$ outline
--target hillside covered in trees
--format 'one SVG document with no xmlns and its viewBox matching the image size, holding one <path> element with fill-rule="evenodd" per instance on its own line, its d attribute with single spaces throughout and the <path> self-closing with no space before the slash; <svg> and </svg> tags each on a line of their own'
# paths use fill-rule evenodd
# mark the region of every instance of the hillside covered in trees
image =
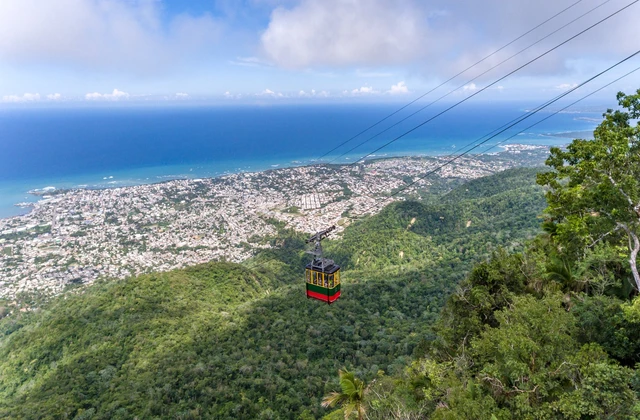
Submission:
<svg viewBox="0 0 640 420">
<path fill-rule="evenodd" d="M 171 272 L 144 275 L 118 282 L 104 282 L 57 298 L 35 313 L 14 314 L 0 321 L 0 418 L 301 418 L 345 418 L 345 414 L 376 419 L 398 418 L 477 419 L 602 418 L 631 419 L 640 417 L 640 311 L 635 268 L 640 228 L 640 128 L 632 123 L 640 117 L 640 90 L 636 96 L 618 96 L 624 111 L 609 111 L 591 141 L 576 140 L 566 150 L 552 149 L 547 168 L 515 169 L 466 183 L 445 194 L 418 202 L 399 202 L 347 228 L 342 238 L 328 243 L 324 250 L 344 267 L 343 297 L 331 307 L 305 298 L 302 269 L 306 261 L 304 237 L 282 230 L 269 249 L 243 264 L 213 263 Z"/>
<path fill-rule="evenodd" d="M 517 252 L 497 251 L 486 261 L 476 264 L 448 299 L 425 344 L 414 351 L 415 358 L 401 374 L 393 376 L 380 374 L 368 382 L 347 369 L 340 372 L 340 389 L 326 396 L 325 406 L 342 405 L 330 418 L 342 418 L 343 412 L 373 419 L 401 418 L 468 419 L 640 419 L 640 305 L 637 257 L 640 247 L 640 128 L 640 90 L 634 95 L 618 94 L 621 111 L 608 110 L 591 140 L 574 140 L 566 149 L 552 148 L 546 169 L 537 175 L 538 184 L 547 188 L 543 227 L 545 231 Z"/>
<path fill-rule="evenodd" d="M 325 250 L 344 267 L 344 297 L 331 307 L 305 298 L 302 272 L 306 259 L 304 237 L 285 231 L 272 241 L 275 246 L 243 264 L 213 263 L 177 271 L 139 276 L 120 282 L 105 282 L 56 299 L 39 312 L 9 317 L 1 322 L 0 371 L 0 415 L 9 417 L 124 418 L 182 417 L 263 418 L 320 417 L 328 412 L 319 405 L 323 396 L 335 386 L 338 368 L 349 365 L 369 380 L 381 372 L 401 375 L 417 349 L 423 347 L 445 300 L 475 261 L 482 261 L 498 248 L 519 249 L 540 230 L 538 216 L 544 207 L 543 189 L 535 185 L 536 169 L 516 169 L 464 184 L 430 204 L 399 202 L 347 229 L 342 239 L 328 242 Z M 498 226 L 515 226 L 508 231 Z"/>
</svg>

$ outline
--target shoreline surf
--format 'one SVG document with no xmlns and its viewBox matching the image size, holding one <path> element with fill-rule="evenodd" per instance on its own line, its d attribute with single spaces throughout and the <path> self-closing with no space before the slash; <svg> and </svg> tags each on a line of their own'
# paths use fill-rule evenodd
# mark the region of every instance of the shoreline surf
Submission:
<svg viewBox="0 0 640 420">
<path fill-rule="evenodd" d="M 65 191 L 81 189 L 105 189 L 157 184 L 182 179 L 220 178 L 229 175 L 240 173 L 255 173 L 288 168 L 321 164 L 347 165 L 358 160 L 362 155 L 344 156 L 338 161 L 327 159 L 319 160 L 307 158 L 300 158 L 285 162 L 277 159 L 259 162 L 235 162 L 222 169 L 219 161 L 207 164 L 189 165 L 170 165 L 158 167 L 140 168 L 136 170 L 111 171 L 111 175 L 103 173 L 85 174 L 66 178 L 41 180 L 28 180 L 9 184 L 0 182 L 0 193 L 5 199 L 0 201 L 0 220 L 28 214 L 38 201 L 50 198 Z M 437 153 L 417 150 L 394 153 L 378 153 L 368 156 L 363 160 L 370 161 L 391 158 L 416 157 L 434 157 L 451 156 L 462 151 L 452 147 L 447 152 Z M 470 153 L 470 155 L 491 155 L 504 151 L 513 146 L 539 146 L 548 147 L 566 145 L 566 138 L 559 139 L 563 142 L 548 144 L 550 138 L 546 136 L 547 144 L 529 142 L 518 139 L 518 143 L 508 143 L 495 146 L 488 150 L 483 149 L 477 153 Z M 14 190 L 12 194 L 5 194 L 10 189 Z"/>
<path fill-rule="evenodd" d="M 0 113 L 0 123 L 4 128 L 4 152 L 0 157 L 0 219 L 27 213 L 30 209 L 15 207 L 18 202 L 25 207 L 38 200 L 27 191 L 53 186 L 58 189 L 125 187 L 186 178 L 212 178 L 240 172 L 254 172 L 319 163 L 350 164 L 403 132 L 410 121 L 391 129 L 382 136 L 374 135 L 366 146 L 353 148 L 344 156 L 340 156 L 343 150 L 351 149 L 351 143 L 321 160 L 319 158 L 351 133 L 357 133 L 391 110 L 391 106 L 353 106 L 329 107 L 296 107 L 271 109 L 245 108 L 241 109 L 85 110 Z M 445 115 L 421 132 L 412 134 L 371 155 L 368 159 L 392 156 L 439 156 L 460 152 L 468 144 L 478 139 L 478 134 L 487 132 L 522 112 L 522 107 L 492 105 L 475 107 L 472 113 Z M 551 146 L 569 143 L 568 133 L 588 132 L 597 125 L 592 112 L 579 112 L 559 115 L 550 123 L 545 123 L 514 138 L 512 143 Z M 502 139 L 498 138 L 475 150 L 473 154 L 483 153 Z M 503 134 L 509 136 L 515 130 Z"/>
</svg>

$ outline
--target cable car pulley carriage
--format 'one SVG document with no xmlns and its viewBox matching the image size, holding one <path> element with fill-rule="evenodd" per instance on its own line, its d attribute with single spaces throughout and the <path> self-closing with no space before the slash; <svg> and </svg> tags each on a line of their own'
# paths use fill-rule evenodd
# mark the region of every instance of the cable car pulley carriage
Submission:
<svg viewBox="0 0 640 420">
<path fill-rule="evenodd" d="M 309 238 L 306 242 L 314 244 L 314 249 L 306 252 L 314 256 L 313 260 L 305 267 L 306 285 L 306 293 L 307 297 L 317 299 L 326 302 L 330 304 L 336 301 L 341 295 L 340 273 L 340 267 L 332 260 L 323 257 L 321 241 L 327 237 L 336 227 L 331 225 L 328 229 L 318 232 Z"/>
</svg>

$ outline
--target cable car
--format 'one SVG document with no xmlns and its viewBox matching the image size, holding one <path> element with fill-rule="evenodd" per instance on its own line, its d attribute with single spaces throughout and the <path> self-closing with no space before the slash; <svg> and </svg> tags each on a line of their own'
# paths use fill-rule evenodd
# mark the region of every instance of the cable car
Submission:
<svg viewBox="0 0 640 420">
<path fill-rule="evenodd" d="M 305 266 L 306 288 L 306 292 L 307 298 L 317 299 L 330 304 L 336 301 L 341 296 L 340 271 L 340 267 L 332 260 L 323 257 L 321 241 L 327 237 L 329 233 L 335 229 L 335 225 L 323 231 L 318 232 L 306 241 L 308 243 L 314 243 L 314 249 L 306 252 L 314 256 L 313 260 Z"/>
</svg>

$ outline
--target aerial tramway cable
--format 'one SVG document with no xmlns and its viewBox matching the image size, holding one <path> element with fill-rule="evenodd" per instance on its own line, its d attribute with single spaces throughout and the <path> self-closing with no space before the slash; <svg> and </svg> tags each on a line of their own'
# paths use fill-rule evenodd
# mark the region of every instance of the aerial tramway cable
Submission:
<svg viewBox="0 0 640 420">
<path fill-rule="evenodd" d="M 587 15 L 610 2 L 612 0 L 606 0 L 560 27 L 497 64 L 455 89 L 454 89 L 404 118 L 364 141 L 329 162 L 331 163 L 343 156 L 398 125 L 454 92 L 460 89 L 467 84 L 475 80 L 534 46 Z M 457 106 L 518 71 L 568 42 L 584 33 L 615 15 L 638 1 L 636 0 L 568 39 L 542 54 L 533 59 L 469 96 L 432 117 L 428 120 L 420 125 L 397 137 L 371 152 L 363 156 L 349 165 L 342 167 L 343 171 L 363 160 L 367 157 L 387 146 L 418 128 Z M 510 43 L 505 45 L 502 49 L 511 44 L 526 34 L 523 35 Z M 386 118 L 373 125 L 375 126 L 386 119 Z M 578 3 L 573 3 L 567 10 L 571 7 Z M 546 22 L 554 18 L 550 17 Z M 434 88 L 428 93 L 438 88 Z M 564 11 L 560 11 L 557 15 Z M 537 26 L 541 26 L 544 22 Z M 528 32 L 532 32 L 535 28 Z"/>
<path fill-rule="evenodd" d="M 505 79 L 532 63 L 545 56 L 604 22 L 635 4 L 640 0 L 635 0 L 605 17 L 555 46 L 515 69 L 498 79 L 469 96 L 457 102 L 423 122 L 398 136 L 360 158 L 346 167 L 352 167 L 369 156 L 411 133 L 452 109 L 474 97 L 490 87 Z M 485 143 L 523 120 L 521 119 L 502 130 L 463 153 L 449 160 L 443 165 L 436 169 L 436 171 L 465 155 L 479 146 Z M 574 88 L 544 105 L 528 115 L 524 119 L 528 118 L 547 106 L 555 102 L 575 90 Z M 429 172 L 422 177 L 398 191 L 394 195 L 407 188 L 430 174 Z M 632 57 L 629 57 L 621 62 L 623 62 Z M 476 141 L 471 143 L 472 146 Z M 594 78 L 599 76 L 597 74 Z M 468 145 L 463 148 L 469 147 Z"/>
<path fill-rule="evenodd" d="M 420 181 L 469 153 L 473 150 L 523 121 L 529 118 L 561 99 L 636 56 L 640 54 L 639 50 L 563 93 L 535 108 L 504 128 L 472 147 L 426 173 L 389 196 L 395 196 Z M 339 267 L 329 260 L 333 270 L 328 274 L 322 274 L 322 278 L 319 273 L 325 273 L 324 260 L 318 260 L 324 264 L 322 268 L 314 266 L 315 260 L 306 267 L 307 286 L 307 296 L 327 302 L 332 303 L 340 297 L 340 287 L 338 279 L 334 282 L 333 276 L 339 276 Z M 552 113 L 546 117 L 512 135 L 495 145 L 490 146 L 485 151 L 490 149 L 541 123 L 609 86 L 640 70 L 640 66 L 632 70 L 566 106 Z M 316 241 L 316 250 L 319 246 L 320 240 L 326 238 L 329 232 L 334 231 L 335 225 L 311 237 L 307 242 Z M 324 286 L 315 279 L 325 278 Z M 314 292 L 316 289 L 322 291 L 326 290 L 326 294 Z M 323 255 L 320 250 L 319 256 Z M 315 283 L 309 280 L 314 279 Z"/>
<path fill-rule="evenodd" d="M 339 280 L 340 267 L 336 265 L 333 261 L 322 258 L 321 240 L 327 237 L 329 233 L 335 229 L 335 225 L 324 231 L 318 233 L 310 238 L 307 242 L 315 241 L 316 247 L 312 254 L 320 256 L 306 266 L 306 292 L 307 298 L 313 298 L 331 304 L 341 297 L 341 288 Z M 627 61 L 640 54 L 640 49 L 634 53 L 565 92 L 537 107 L 512 124 L 496 133 L 473 147 L 425 174 L 392 194 L 391 198 L 430 175 L 434 173 L 505 131 L 537 113 L 566 96 Z M 554 116 L 620 80 L 639 70 L 640 66 L 621 76 L 542 119 L 509 137 L 498 144 L 502 143 Z M 330 270 L 325 269 L 325 261 L 329 264 Z M 487 150 L 498 145 L 491 145 Z"/>
<path fill-rule="evenodd" d="M 523 121 L 527 119 L 578 89 L 584 86 L 599 77 L 636 56 L 640 54 L 640 49 L 634 53 L 570 89 L 551 100 L 520 117 L 516 121 L 467 150 L 459 154 L 433 169 L 422 175 L 415 180 L 409 183 L 390 195 L 390 197 L 395 196 L 430 175 L 431 175 L 462 157 L 501 134 Z M 555 112 L 549 116 L 541 120 L 510 137 L 511 138 L 520 133 L 527 130 L 552 116 L 590 96 L 615 82 L 631 74 L 640 68 L 636 69 L 593 92 L 583 97 L 577 101 Z"/>
<path fill-rule="evenodd" d="M 489 84 L 475 92 L 469 96 L 457 102 L 419 124 L 392 139 L 381 146 L 363 156 L 347 166 L 353 166 L 363 160 L 409 134 L 447 112 L 481 93 L 496 84 L 541 58 L 545 56 L 578 37 L 623 11 L 635 4 L 640 0 L 635 0 L 630 3 L 567 39 L 529 61 Z"/>
<path fill-rule="evenodd" d="M 510 60 L 555 34 L 565 28 L 591 13 L 613 0 L 606 0 L 579 16 L 555 30 L 512 55 L 455 88 L 451 90 L 405 117 L 388 127 L 358 144 L 330 161 L 329 163 L 332 163 L 343 157 L 356 149 L 381 135 L 405 121 L 435 104 L 471 83 Z M 436 88 L 429 92 L 429 93 L 436 89 Z"/>
<path fill-rule="evenodd" d="M 632 74 L 640 70 L 640 67 L 636 67 L 636 68 L 625 74 L 619 77 L 605 85 L 586 95 L 566 106 L 558 110 L 553 112 L 548 116 L 504 139 L 500 141 L 495 144 L 490 146 L 482 151 L 481 153 L 485 153 L 490 150 L 500 145 L 505 143 L 520 134 L 532 128 L 554 116 L 563 111 L 568 109 L 587 98 L 619 81 Z"/>
<path fill-rule="evenodd" d="M 350 138 L 342 142 L 315 160 L 320 160 L 327 156 L 336 150 L 373 128 L 400 112 L 421 99 L 453 80 L 459 76 L 503 50 L 537 29 L 569 10 L 583 1 L 584 0 L 579 0 L 553 15 L 521 35 L 481 59 L 448 79 L 425 93 L 419 96 L 405 105 L 356 134 Z"/>
<path fill-rule="evenodd" d="M 467 97 L 459 101 L 400 135 L 391 140 L 347 166 L 350 167 L 358 163 L 374 153 L 386 147 L 409 134 L 445 113 L 481 93 L 490 87 L 512 75 L 525 67 L 564 45 L 630 7 L 640 0 L 635 0 L 588 27 L 515 69 Z M 557 101 L 621 64 L 640 54 L 640 50 L 638 51 L 562 94 L 540 106 L 503 128 L 478 143 L 478 140 L 471 143 L 469 148 L 463 152 L 448 160 L 434 169 L 429 171 L 391 194 L 390 197 L 393 197 L 420 181 L 471 152 L 473 150 L 523 121 L 531 117 Z M 321 257 L 313 260 L 307 267 L 307 296 L 323 300 L 329 303 L 336 299 L 340 296 L 338 282 L 334 283 L 338 290 L 337 294 L 330 295 L 336 291 L 330 288 L 334 287 L 333 278 L 328 277 L 330 274 L 326 269 L 325 259 Z M 594 8 L 557 30 L 536 42 L 537 43 L 547 38 L 556 32 L 610 1 L 606 1 Z M 328 233 L 335 229 L 335 225 L 311 237 L 308 242 L 313 240 L 323 233 L 325 238 Z M 414 101 L 395 112 L 363 131 L 364 132 L 373 127 L 379 124 L 416 101 Z M 331 261 L 332 266 L 337 270 L 336 274 L 339 275 L 339 266 L 333 264 L 332 260 L 326 260 L 326 262 Z M 321 295 L 315 290 L 310 290 L 314 288 L 322 291 Z M 309 296 L 310 291 L 319 296 Z M 316 245 L 317 248 L 320 241 L 319 238 Z M 530 48 L 535 43 L 524 49 Z M 326 288 L 326 299 L 324 298 Z M 551 117 L 544 118 L 543 121 Z M 541 121 L 531 126 L 531 127 L 541 122 Z M 587 96 L 591 96 L 594 92 Z M 318 262 L 317 266 L 314 264 Z"/>
<path fill-rule="evenodd" d="M 499 127 L 479 138 L 461 148 L 463 150 L 471 147 L 478 142 L 483 142 L 479 145 L 486 143 L 481 140 L 483 140 L 487 137 L 501 134 L 503 129 L 508 129 L 513 127 L 513 123 L 517 124 L 528 114 L 524 114 L 511 120 Z M 554 113 L 517 133 L 483 150 L 481 153 L 483 153 L 502 144 L 521 133 L 531 128 L 548 119 L 552 116 L 558 114 L 555 111 Z M 626 74 L 586 96 L 585 96 L 568 106 L 558 111 L 559 112 L 568 108 L 616 82 L 638 70 L 638 68 Z M 544 108 L 549 104 L 562 97 L 563 94 L 562 94 L 536 107 L 531 111 Z M 450 154 L 444 158 L 449 159 L 456 154 Z M 572 91 L 580 87 L 581 86 L 573 86 Z"/>
</svg>

